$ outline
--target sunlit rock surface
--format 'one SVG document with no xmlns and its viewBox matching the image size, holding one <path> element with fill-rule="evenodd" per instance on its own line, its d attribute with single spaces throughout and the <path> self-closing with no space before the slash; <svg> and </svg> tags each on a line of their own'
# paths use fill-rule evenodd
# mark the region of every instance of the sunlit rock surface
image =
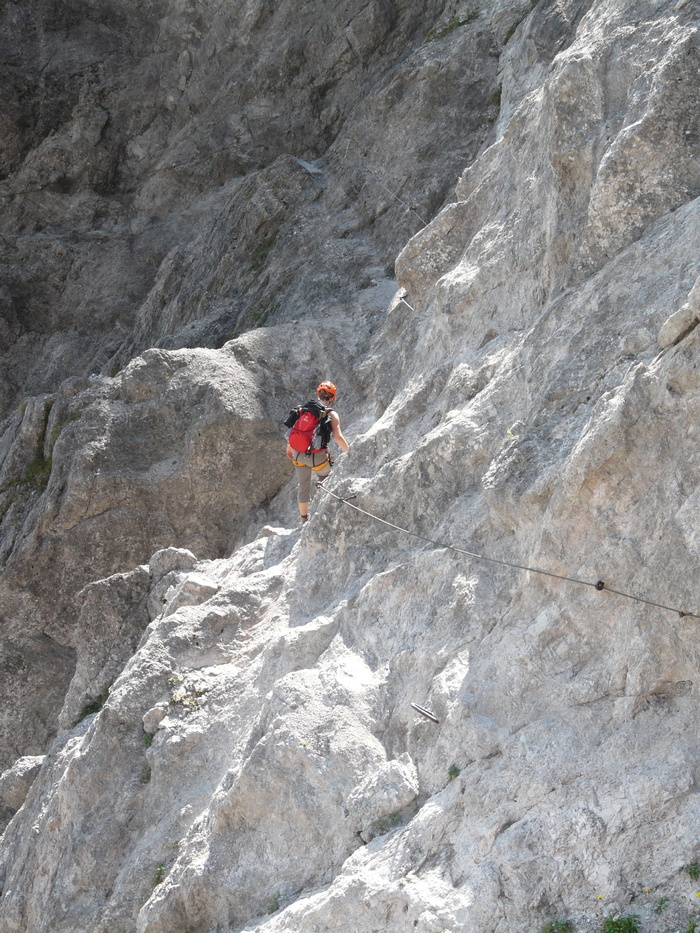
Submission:
<svg viewBox="0 0 700 933">
<path fill-rule="evenodd" d="M 95 376 L 86 355 L 5 385 L 9 416 L 0 443 L 2 505 L 3 799 L 12 817 L 0 846 L 1 933 L 234 933 L 375 933 L 530 933 L 558 920 L 592 933 L 611 915 L 636 914 L 642 933 L 688 931 L 700 917 L 698 735 L 700 492 L 698 5 L 614 2 L 437 6 L 379 2 L 312 14 L 287 5 L 243 4 L 234 12 L 152 5 L 139 13 L 147 27 L 129 60 L 136 76 L 160 55 L 163 108 L 119 156 L 131 197 L 114 202 L 159 256 Z M 351 443 L 300 529 L 279 420 L 323 377 L 337 380 L 343 429 Z M 62 123 L 52 137 L 6 136 L 7 185 L 20 185 L 69 131 Z M 59 316 L 50 322 L 46 360 L 71 329 Z M 165 242 L 178 227 L 187 244 Z"/>
</svg>

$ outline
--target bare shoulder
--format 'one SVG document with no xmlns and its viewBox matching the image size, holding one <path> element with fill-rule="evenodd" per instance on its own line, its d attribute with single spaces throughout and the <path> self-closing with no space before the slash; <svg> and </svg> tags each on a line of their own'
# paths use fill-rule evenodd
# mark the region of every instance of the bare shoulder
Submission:
<svg viewBox="0 0 700 933">
<path fill-rule="evenodd" d="M 332 425 L 339 424 L 340 420 L 338 413 L 334 410 L 330 410 L 329 417 Z"/>
</svg>

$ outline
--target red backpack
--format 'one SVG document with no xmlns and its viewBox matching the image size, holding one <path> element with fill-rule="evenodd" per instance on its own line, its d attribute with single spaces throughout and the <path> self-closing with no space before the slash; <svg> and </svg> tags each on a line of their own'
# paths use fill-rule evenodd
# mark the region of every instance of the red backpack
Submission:
<svg viewBox="0 0 700 933">
<path fill-rule="evenodd" d="M 329 415 L 331 410 L 324 407 L 320 402 L 312 401 L 290 413 L 288 422 L 294 418 L 288 440 L 292 448 L 299 453 L 312 453 L 326 449 L 330 439 L 331 427 Z"/>
</svg>

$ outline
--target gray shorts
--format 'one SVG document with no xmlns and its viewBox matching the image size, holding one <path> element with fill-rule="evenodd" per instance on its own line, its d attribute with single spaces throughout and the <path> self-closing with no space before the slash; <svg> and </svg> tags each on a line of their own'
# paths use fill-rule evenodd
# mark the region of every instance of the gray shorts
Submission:
<svg viewBox="0 0 700 933">
<path fill-rule="evenodd" d="M 298 503 L 309 503 L 311 495 L 311 481 L 313 474 L 322 479 L 332 471 L 327 450 L 308 454 L 295 452 L 294 462 L 298 485 Z"/>
</svg>

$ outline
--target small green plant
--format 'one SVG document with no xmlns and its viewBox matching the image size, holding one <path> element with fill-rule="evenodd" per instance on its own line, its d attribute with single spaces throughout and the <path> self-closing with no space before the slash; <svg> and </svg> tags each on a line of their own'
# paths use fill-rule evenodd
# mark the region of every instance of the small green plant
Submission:
<svg viewBox="0 0 700 933">
<path fill-rule="evenodd" d="M 663 896 L 658 900 L 653 909 L 653 910 L 656 915 L 660 915 L 668 905 L 669 899 L 667 896 Z"/>
<path fill-rule="evenodd" d="M 272 914 L 276 912 L 280 909 L 280 900 L 278 895 L 275 895 L 270 901 L 267 908 L 267 913 Z"/>
<path fill-rule="evenodd" d="M 47 486 L 52 466 L 52 460 L 51 456 L 44 458 L 43 454 L 38 454 L 32 462 L 26 468 L 23 475 L 17 482 L 18 485 L 24 485 L 37 490 L 42 490 Z"/>
<path fill-rule="evenodd" d="M 454 18 L 448 23 L 441 26 L 434 26 L 426 35 L 425 42 L 432 42 L 443 38 L 459 27 L 466 25 L 478 19 L 479 13 L 479 9 L 472 9 L 464 19 Z"/>
<path fill-rule="evenodd" d="M 154 737 L 154 733 L 148 732 L 143 733 L 142 741 L 145 748 L 150 748 L 152 745 Z"/>
<path fill-rule="evenodd" d="M 73 414 L 57 425 L 56 425 L 52 431 L 50 439 L 50 447 L 53 448 L 59 435 L 67 425 L 79 419 L 79 414 Z"/>
<path fill-rule="evenodd" d="M 460 772 L 460 768 L 454 763 L 448 768 L 448 776 L 450 780 L 452 780 L 459 776 Z"/>
<path fill-rule="evenodd" d="M 497 89 L 492 93 L 489 99 L 489 102 L 492 106 L 500 108 L 502 95 L 502 87 L 499 85 Z"/>
<path fill-rule="evenodd" d="M 628 915 L 621 917 L 608 916 L 603 922 L 602 929 L 602 933 L 639 933 L 638 920 L 639 918 L 635 915 Z"/>
<path fill-rule="evenodd" d="M 263 326 L 268 316 L 268 312 L 258 310 L 257 308 L 253 308 L 250 312 L 256 327 Z"/>
<path fill-rule="evenodd" d="M 538 3 L 538 0 L 531 0 L 529 7 L 524 15 L 512 25 L 507 31 L 504 37 L 504 44 L 510 40 L 516 31 L 518 27 L 530 13 L 534 10 Z"/>
<path fill-rule="evenodd" d="M 690 919 L 685 929 L 684 933 L 696 933 L 698 924 L 698 921 L 695 919 Z"/>
<path fill-rule="evenodd" d="M 145 785 L 149 783 L 151 779 L 152 773 L 150 766 L 146 763 L 142 768 L 139 776 L 139 780 L 142 785 Z"/>
<path fill-rule="evenodd" d="M 399 825 L 402 821 L 401 813 L 395 812 L 390 815 L 389 820 L 390 824 L 395 827 Z"/>
<path fill-rule="evenodd" d="M 97 697 L 84 705 L 81 709 L 78 718 L 75 723 L 76 725 L 88 716 L 99 712 L 103 707 L 108 697 L 108 692 L 105 691 Z"/>
<path fill-rule="evenodd" d="M 684 870 L 693 881 L 697 881 L 700 877 L 700 865 L 697 861 L 685 866 Z"/>
<path fill-rule="evenodd" d="M 512 37 L 520 24 L 521 20 L 520 20 L 510 26 L 506 32 L 504 36 L 504 44 L 506 44 Z"/>
<path fill-rule="evenodd" d="M 275 244 L 278 233 L 276 231 L 263 239 L 254 250 L 252 261 L 249 267 L 249 271 L 257 275 L 261 272 L 265 265 L 269 254 Z"/>
<path fill-rule="evenodd" d="M 166 873 L 166 866 L 162 863 L 157 866 L 153 878 L 153 886 L 154 888 L 162 883 L 165 877 Z"/>
<path fill-rule="evenodd" d="M 177 677 L 173 676 L 167 681 L 168 685 L 171 689 L 170 702 L 173 705 L 180 706 L 184 709 L 191 712 L 203 708 L 198 699 L 206 694 L 206 690 L 195 686 L 186 684 Z"/>
<path fill-rule="evenodd" d="M 563 921 L 557 920 L 549 923 L 542 927 L 540 933 L 573 933 L 573 924 L 569 921 Z"/>
</svg>

